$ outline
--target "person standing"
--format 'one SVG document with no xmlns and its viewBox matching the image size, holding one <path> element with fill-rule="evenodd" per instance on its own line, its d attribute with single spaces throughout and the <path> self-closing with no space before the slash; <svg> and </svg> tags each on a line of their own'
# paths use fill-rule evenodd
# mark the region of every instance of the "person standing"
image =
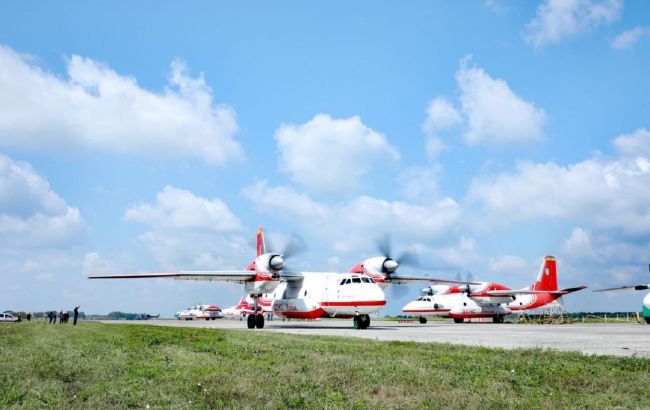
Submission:
<svg viewBox="0 0 650 410">
<path fill-rule="evenodd" d="M 76 326 L 78 318 L 79 313 L 78 311 L 80 307 L 79 305 L 75 307 L 73 311 L 73 325 Z"/>
</svg>

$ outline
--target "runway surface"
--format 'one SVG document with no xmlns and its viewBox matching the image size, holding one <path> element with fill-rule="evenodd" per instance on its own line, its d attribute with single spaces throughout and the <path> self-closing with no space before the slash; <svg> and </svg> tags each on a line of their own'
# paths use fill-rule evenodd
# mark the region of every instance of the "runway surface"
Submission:
<svg viewBox="0 0 650 410">
<path fill-rule="evenodd" d="M 438 322 L 422 325 L 418 323 L 402 323 L 373 319 L 370 328 L 363 330 L 353 330 L 351 320 L 330 319 L 307 322 L 300 321 L 284 322 L 277 320 L 266 322 L 264 329 L 248 330 L 245 322 L 237 320 L 193 321 L 163 320 L 141 321 L 103 321 L 103 323 L 138 324 L 162 326 L 198 328 L 240 329 L 259 332 L 278 332 L 294 334 L 307 334 L 329 336 L 357 337 L 378 340 L 389 340 L 448 343 L 510 349 L 521 348 L 547 348 L 565 351 L 577 351 L 587 354 L 650 357 L 650 326 L 635 324 L 586 324 L 558 325 L 469 323 L 465 324 L 442 323 Z"/>
</svg>

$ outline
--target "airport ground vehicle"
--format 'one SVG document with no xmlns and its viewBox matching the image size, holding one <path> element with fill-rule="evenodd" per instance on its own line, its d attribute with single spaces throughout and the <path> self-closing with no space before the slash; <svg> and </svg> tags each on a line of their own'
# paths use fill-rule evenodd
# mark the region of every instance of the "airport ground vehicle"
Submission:
<svg viewBox="0 0 650 410">
<path fill-rule="evenodd" d="M 567 294 L 584 289 L 587 286 L 581 286 L 558 290 L 556 259 L 552 256 L 546 256 L 543 261 L 535 283 L 523 289 L 513 290 L 501 284 L 488 282 L 482 282 L 460 286 L 445 286 L 435 285 L 422 289 L 422 296 L 404 306 L 402 312 L 420 317 L 420 323 L 426 323 L 426 317 L 444 317 L 453 318 L 455 323 L 463 323 L 465 319 L 480 318 L 492 318 L 493 322 L 500 323 L 504 322 L 504 317 L 515 312 L 537 309 L 550 303 Z"/>
<path fill-rule="evenodd" d="M 7 313 L 0 313 L 0 322 L 20 322 L 21 320 L 22 319 L 18 316 L 15 316 L 11 314 Z"/>
</svg>

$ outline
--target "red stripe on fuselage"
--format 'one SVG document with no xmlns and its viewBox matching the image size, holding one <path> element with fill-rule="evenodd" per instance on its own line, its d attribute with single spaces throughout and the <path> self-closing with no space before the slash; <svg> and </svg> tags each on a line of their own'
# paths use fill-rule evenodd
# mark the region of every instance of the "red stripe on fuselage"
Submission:
<svg viewBox="0 0 650 410">
<path fill-rule="evenodd" d="M 380 301 L 352 301 L 330 302 L 321 302 L 320 305 L 323 306 L 333 306 L 331 307 L 340 306 L 347 306 L 351 307 L 358 306 L 384 306 L 386 303 L 385 299 Z"/>
</svg>

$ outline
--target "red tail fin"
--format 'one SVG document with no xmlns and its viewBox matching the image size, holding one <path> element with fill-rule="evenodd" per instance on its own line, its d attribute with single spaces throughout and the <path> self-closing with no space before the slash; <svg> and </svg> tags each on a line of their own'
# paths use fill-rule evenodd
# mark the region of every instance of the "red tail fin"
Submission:
<svg viewBox="0 0 650 410">
<path fill-rule="evenodd" d="M 537 280 L 533 286 L 532 285 L 532 290 L 541 290 L 554 291 L 558 289 L 557 280 L 556 259 L 552 256 L 545 256 L 544 260 L 541 267 L 538 275 Z"/>
<path fill-rule="evenodd" d="M 257 252 L 257 256 L 259 256 L 266 253 L 266 251 L 263 232 L 263 226 L 260 226 L 257 232 L 257 244 L 256 248 Z"/>
</svg>

